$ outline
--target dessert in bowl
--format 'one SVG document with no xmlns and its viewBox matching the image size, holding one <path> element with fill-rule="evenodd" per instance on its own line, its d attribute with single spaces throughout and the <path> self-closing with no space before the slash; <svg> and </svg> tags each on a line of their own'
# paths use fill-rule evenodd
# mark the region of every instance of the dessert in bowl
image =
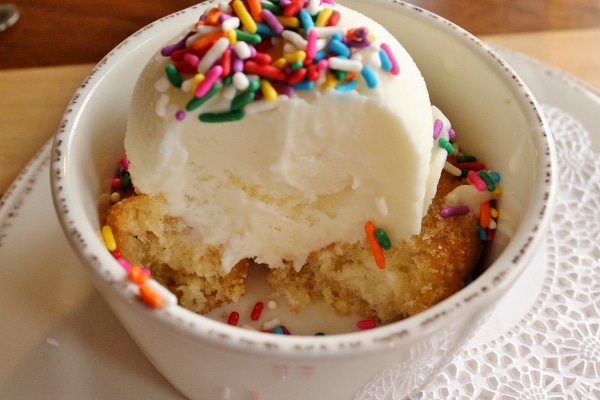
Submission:
<svg viewBox="0 0 600 400">
<path fill-rule="evenodd" d="M 460 146 L 479 157 L 501 175 L 504 192 L 498 202 L 500 212 L 497 231 L 481 259 L 482 272 L 472 284 L 414 316 L 368 330 L 353 332 L 329 330 L 334 320 L 320 322 L 326 336 L 275 335 L 237 327 L 199 315 L 178 305 L 176 297 L 151 280 L 153 289 L 162 295 L 164 306 L 154 309 L 140 301 L 140 288 L 127 278 L 128 273 L 106 248 L 100 230 L 109 201 L 109 189 L 119 157 L 125 152 L 123 141 L 130 115 L 129 104 L 138 77 L 154 54 L 177 37 L 185 26 L 216 4 L 204 3 L 163 19 L 138 32 L 111 52 L 94 70 L 74 96 L 55 141 L 52 175 L 54 201 L 66 234 L 90 271 L 100 292 L 151 362 L 178 389 L 189 398 L 349 398 L 392 373 L 395 393 L 401 397 L 418 389 L 453 357 L 495 303 L 516 280 L 541 241 L 549 219 L 555 193 L 553 148 L 547 128 L 531 94 L 509 67 L 485 45 L 453 24 L 425 11 L 402 3 L 376 1 L 343 3 L 373 18 L 389 31 L 407 51 L 424 77 L 431 102 L 442 110 L 460 136 Z M 300 311 L 293 323 L 310 326 L 320 313 Z M 294 174 L 299 187 L 312 185 L 300 174 Z M 141 166 L 143 158 L 133 156 L 133 168 Z M 350 181 L 351 189 L 360 187 L 359 182 Z M 136 146 L 145 153 L 142 140 Z M 428 168 L 416 169 L 426 176 Z M 419 155 L 430 155 L 431 147 Z M 426 197 L 426 189 L 415 197 Z M 150 139 L 147 152 L 153 152 Z M 156 113 L 156 106 L 147 113 Z"/>
</svg>

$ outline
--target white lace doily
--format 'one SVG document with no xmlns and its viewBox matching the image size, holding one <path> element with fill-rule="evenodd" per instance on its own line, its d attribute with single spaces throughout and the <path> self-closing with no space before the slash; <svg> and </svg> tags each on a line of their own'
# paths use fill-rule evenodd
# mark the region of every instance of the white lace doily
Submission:
<svg viewBox="0 0 600 400">
<path fill-rule="evenodd" d="M 590 149 L 590 136 L 579 122 L 559 108 L 542 106 L 555 140 L 560 172 L 557 206 L 546 241 L 547 261 L 541 288 L 533 304 L 518 324 L 490 342 L 463 351 L 427 388 L 411 399 L 600 399 L 600 156 Z"/>
</svg>

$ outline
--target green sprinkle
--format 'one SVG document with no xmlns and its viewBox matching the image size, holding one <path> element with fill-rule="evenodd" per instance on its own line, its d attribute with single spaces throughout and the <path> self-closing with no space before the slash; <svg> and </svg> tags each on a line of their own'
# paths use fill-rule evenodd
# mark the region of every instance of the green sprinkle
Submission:
<svg viewBox="0 0 600 400">
<path fill-rule="evenodd" d="M 469 155 L 464 155 L 457 157 L 457 163 L 468 162 L 476 162 L 477 160 L 475 156 Z"/>
<path fill-rule="evenodd" d="M 165 68 L 165 70 L 167 77 L 172 85 L 180 89 L 183 82 L 183 80 L 181 76 L 174 65 L 172 64 L 168 64 Z"/>
<path fill-rule="evenodd" d="M 125 190 L 131 187 L 132 186 L 132 182 L 131 177 L 129 173 L 125 173 L 127 174 L 123 174 L 121 182 L 121 189 L 124 190 Z"/>
<path fill-rule="evenodd" d="M 291 65 L 292 70 L 297 70 L 303 67 L 304 64 L 303 61 L 298 60 L 294 62 Z"/>
<path fill-rule="evenodd" d="M 241 110 L 248 104 L 254 100 L 255 96 L 255 91 L 251 91 L 250 90 L 243 92 L 234 97 L 234 98 L 231 103 L 231 110 L 238 111 L 236 110 Z"/>
<path fill-rule="evenodd" d="M 391 242 L 386 232 L 381 228 L 377 228 L 375 231 L 375 237 L 378 242 L 382 247 L 383 249 L 387 250 L 391 249 Z"/>
<path fill-rule="evenodd" d="M 490 175 L 484 170 L 480 170 L 478 173 L 482 180 L 486 183 L 488 192 L 492 192 L 496 190 L 496 185 L 494 181 Z"/>
<path fill-rule="evenodd" d="M 325 333 L 321 332 L 317 332 L 313 335 L 316 336 L 325 336 Z"/>
<path fill-rule="evenodd" d="M 253 34 L 240 30 L 236 29 L 235 31 L 237 40 L 246 42 L 254 44 L 258 44 L 261 43 L 262 39 L 260 35 L 258 34 Z"/>
<path fill-rule="evenodd" d="M 346 71 L 337 70 L 334 72 L 334 76 L 336 80 L 341 81 L 345 81 L 348 75 L 348 72 Z"/>
<path fill-rule="evenodd" d="M 208 123 L 230 122 L 235 121 L 241 120 L 244 116 L 244 112 L 241 110 L 233 110 L 228 112 L 216 113 L 203 113 L 199 115 L 200 121 Z"/>
<path fill-rule="evenodd" d="M 189 101 L 186 105 L 185 109 L 188 111 L 192 111 L 196 109 L 206 102 L 209 99 L 217 93 L 220 89 L 220 85 L 216 83 L 215 83 L 207 93 L 203 96 L 199 98 L 194 98 Z"/>
<path fill-rule="evenodd" d="M 261 2 L 262 9 L 266 9 L 272 12 L 273 14 L 278 15 L 282 15 L 283 13 L 283 8 L 277 5 L 278 4 L 272 4 L 275 2 Z"/>
<path fill-rule="evenodd" d="M 227 87 L 231 85 L 233 81 L 233 75 L 229 75 L 222 79 L 223 85 Z"/>
<path fill-rule="evenodd" d="M 451 155 L 454 154 L 455 150 L 451 143 L 447 139 L 442 137 L 438 140 L 439 146 L 447 151 L 447 153 Z"/>
<path fill-rule="evenodd" d="M 258 79 L 254 79 L 249 82 L 248 90 L 254 92 L 256 92 L 260 87 L 260 82 Z"/>
</svg>

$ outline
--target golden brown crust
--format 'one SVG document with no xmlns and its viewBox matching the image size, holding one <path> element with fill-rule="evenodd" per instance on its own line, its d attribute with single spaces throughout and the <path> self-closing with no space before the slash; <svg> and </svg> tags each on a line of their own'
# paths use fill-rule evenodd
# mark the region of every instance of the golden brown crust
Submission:
<svg viewBox="0 0 600 400">
<path fill-rule="evenodd" d="M 299 311 L 310 302 L 322 302 L 342 314 L 354 313 L 366 318 L 372 318 L 385 323 L 411 316 L 437 303 L 462 288 L 464 279 L 470 272 L 479 256 L 481 244 L 476 231 L 476 216 L 472 214 L 443 219 L 439 216 L 446 194 L 459 184 L 457 179 L 443 172 L 436 196 L 423 222 L 421 234 L 401 243 L 395 244 L 385 253 L 387 264 L 384 270 L 377 269 L 367 240 L 353 244 L 333 244 L 311 255 L 300 273 L 288 266 L 278 266 L 268 272 L 267 281 L 277 293 L 285 297 L 291 309 Z M 107 222 L 112 228 L 119 248 L 129 261 L 143 265 L 151 269 L 154 277 L 175 293 L 184 307 L 200 313 L 207 313 L 222 304 L 236 301 L 244 293 L 244 280 L 253 263 L 249 260 L 241 260 L 227 276 L 221 269 L 221 248 L 203 244 L 201 239 L 179 219 L 166 216 L 166 204 L 162 198 L 137 195 L 119 202 L 108 211 Z"/>
<path fill-rule="evenodd" d="M 377 268 L 367 240 L 354 244 L 335 244 L 310 256 L 308 262 L 299 272 L 287 267 L 272 269 L 267 276 L 268 283 L 279 293 L 284 295 L 293 309 L 299 310 L 311 301 L 322 301 L 342 314 L 354 313 L 366 318 L 372 318 L 384 323 L 401 319 L 415 314 L 428 308 L 451 295 L 463 287 L 465 278 L 470 273 L 478 258 L 481 250 L 481 243 L 476 230 L 476 215 L 472 214 L 447 218 L 440 217 L 439 212 L 443 207 L 446 194 L 460 183 L 445 172 L 438 186 L 438 192 L 423 221 L 421 234 L 401 243 L 394 244 L 389 251 L 385 251 L 386 267 L 382 270 Z"/>
</svg>

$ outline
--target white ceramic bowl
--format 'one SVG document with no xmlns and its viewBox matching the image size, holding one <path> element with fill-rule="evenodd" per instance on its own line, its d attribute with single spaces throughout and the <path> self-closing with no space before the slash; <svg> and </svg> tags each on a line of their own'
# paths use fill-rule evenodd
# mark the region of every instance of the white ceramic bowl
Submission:
<svg viewBox="0 0 600 400">
<path fill-rule="evenodd" d="M 474 283 L 430 309 L 409 319 L 367 331 L 318 337 L 271 335 L 230 326 L 195 314 L 177 306 L 154 310 L 143 305 L 125 283 L 125 272 L 106 249 L 100 234 L 100 211 L 107 202 L 109 183 L 121 154 L 129 100 L 138 74 L 151 55 L 180 30 L 184 23 L 196 18 L 211 2 L 204 3 L 162 19 L 142 29 L 118 46 L 100 62 L 75 93 L 56 136 L 51 169 L 53 195 L 58 215 L 68 238 L 90 272 L 97 287 L 120 320 L 156 368 L 185 395 L 194 399 L 337 399 L 368 398 L 377 391 L 381 397 L 400 398 L 417 390 L 450 361 L 482 322 L 491 308 L 520 276 L 541 242 L 550 218 L 556 191 L 555 157 L 548 129 L 532 95 L 507 64 L 477 39 L 448 21 L 421 9 L 396 1 L 347 1 L 342 3 L 375 19 L 391 31 L 409 51 L 424 74 L 434 103 L 448 115 L 460 136 L 461 145 L 502 173 L 504 192 L 499 204 L 502 214 L 494 244 L 486 256 L 489 267 Z"/>
</svg>

